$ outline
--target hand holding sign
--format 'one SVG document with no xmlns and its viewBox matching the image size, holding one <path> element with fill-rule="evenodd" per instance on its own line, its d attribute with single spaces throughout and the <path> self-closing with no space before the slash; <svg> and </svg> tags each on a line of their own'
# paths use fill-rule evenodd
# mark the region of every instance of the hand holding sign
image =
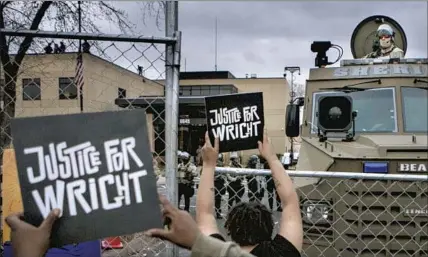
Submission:
<svg viewBox="0 0 428 257">
<path fill-rule="evenodd" d="M 124 235 L 142 231 L 154 226 L 162 227 L 158 202 L 156 180 L 152 165 L 153 159 L 149 147 L 146 117 L 145 110 L 134 110 L 130 111 L 90 113 L 13 119 L 12 130 L 22 196 L 26 221 L 35 226 L 39 225 L 52 209 L 57 208 L 61 209 L 61 219 L 52 231 L 51 246 L 56 247 L 108 237 Z M 150 215 L 135 216 L 135 213 L 143 213 L 150 209 Z M 37 138 L 29 132 L 29 128 L 38 132 Z"/>
<path fill-rule="evenodd" d="M 52 226 L 59 216 L 61 210 L 57 209 L 53 209 L 47 217 L 38 228 L 22 220 L 24 214 L 20 213 L 11 215 L 7 217 L 5 221 L 11 229 L 11 239 L 13 243 L 12 246 L 13 247 L 15 256 L 26 256 L 30 257 L 33 256 L 35 257 L 44 256 L 49 247 L 49 241 L 51 234 Z"/>
<path fill-rule="evenodd" d="M 219 137 L 219 152 L 226 152 L 253 149 L 257 148 L 257 141 L 262 140 L 262 134 L 264 123 L 263 97 L 262 93 L 247 93 L 243 94 L 235 94 L 215 96 L 206 97 L 205 102 L 207 122 L 209 136 L 212 144 L 215 137 Z"/>
<path fill-rule="evenodd" d="M 150 236 L 164 239 L 174 243 L 184 248 L 189 249 L 193 246 L 197 238 L 201 233 L 196 223 L 190 214 L 186 211 L 180 210 L 175 207 L 162 195 L 160 198 L 163 208 L 163 213 L 164 217 L 169 218 L 171 221 L 169 230 L 163 229 L 152 229 L 147 231 L 146 234 Z"/>
<path fill-rule="evenodd" d="M 216 137 L 214 141 L 214 148 L 212 145 L 209 136 L 208 132 L 206 132 L 205 137 L 205 144 L 202 150 L 203 165 L 209 167 L 215 167 L 217 163 L 218 156 L 219 150 L 219 138 Z"/>
</svg>

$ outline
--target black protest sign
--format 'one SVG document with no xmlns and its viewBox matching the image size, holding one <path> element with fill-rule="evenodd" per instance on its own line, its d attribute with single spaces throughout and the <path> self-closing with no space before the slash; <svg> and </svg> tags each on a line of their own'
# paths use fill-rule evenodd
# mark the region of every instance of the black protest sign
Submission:
<svg viewBox="0 0 428 257">
<path fill-rule="evenodd" d="M 214 138 L 218 137 L 220 142 L 219 149 L 220 152 L 226 152 L 253 149 L 257 148 L 257 142 L 262 140 L 263 136 L 264 121 L 263 100 L 263 95 L 260 91 L 256 93 L 245 93 L 215 96 L 205 98 L 205 102 L 207 122 L 207 127 L 210 139 L 213 144 Z"/>
<path fill-rule="evenodd" d="M 162 222 L 156 184 L 156 177 L 153 170 L 151 151 L 150 153 L 145 110 L 126 111 L 79 114 L 13 119 L 12 124 L 13 143 L 15 150 L 24 209 L 24 219 L 34 225 L 39 225 L 52 209 L 58 208 L 62 209 L 61 217 L 54 226 L 52 234 L 52 247 L 115 236 L 130 234 L 155 227 L 162 228 Z"/>
</svg>

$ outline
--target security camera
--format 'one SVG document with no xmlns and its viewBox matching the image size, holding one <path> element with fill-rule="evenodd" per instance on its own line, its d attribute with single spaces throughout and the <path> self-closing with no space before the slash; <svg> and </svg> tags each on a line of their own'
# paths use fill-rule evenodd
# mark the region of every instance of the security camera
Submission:
<svg viewBox="0 0 428 257">
<path fill-rule="evenodd" d="M 311 45 L 311 51 L 315 53 L 321 53 L 326 52 L 332 47 L 332 43 L 329 41 L 314 41 Z"/>
<path fill-rule="evenodd" d="M 314 41 L 311 45 L 311 51 L 315 53 L 317 53 L 317 55 L 315 59 L 315 66 L 320 68 L 329 64 L 327 55 L 326 54 L 327 51 L 332 47 L 332 43 L 329 41 Z"/>
</svg>

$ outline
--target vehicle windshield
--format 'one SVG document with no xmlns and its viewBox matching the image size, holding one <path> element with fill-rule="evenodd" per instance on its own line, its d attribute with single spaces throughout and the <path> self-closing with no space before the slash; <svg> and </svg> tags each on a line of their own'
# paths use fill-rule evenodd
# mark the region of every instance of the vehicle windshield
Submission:
<svg viewBox="0 0 428 257">
<path fill-rule="evenodd" d="M 353 110 L 358 112 L 355 121 L 355 131 L 360 133 L 369 132 L 397 132 L 396 104 L 395 103 L 395 88 L 377 88 L 364 91 L 348 93 L 346 94 L 342 92 L 329 91 L 323 92 L 317 92 L 313 94 L 312 129 L 312 133 L 317 133 L 317 124 L 318 100 L 320 96 L 333 95 L 347 95 L 352 97 L 353 101 Z"/>
<path fill-rule="evenodd" d="M 411 87 L 402 87 L 401 91 L 402 99 L 403 112 L 404 130 L 406 132 L 422 132 L 426 133 L 428 130 L 428 91 L 427 89 Z"/>
</svg>

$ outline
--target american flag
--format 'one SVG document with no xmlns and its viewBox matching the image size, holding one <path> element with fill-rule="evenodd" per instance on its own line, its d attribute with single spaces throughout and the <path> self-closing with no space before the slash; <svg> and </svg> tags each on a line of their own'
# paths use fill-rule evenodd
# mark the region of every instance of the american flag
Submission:
<svg viewBox="0 0 428 257">
<path fill-rule="evenodd" d="M 77 58 L 76 70 L 75 81 L 74 79 L 76 87 L 80 90 L 80 88 L 81 90 L 84 84 L 83 69 L 83 61 L 82 54 L 80 53 L 78 53 Z"/>
</svg>

